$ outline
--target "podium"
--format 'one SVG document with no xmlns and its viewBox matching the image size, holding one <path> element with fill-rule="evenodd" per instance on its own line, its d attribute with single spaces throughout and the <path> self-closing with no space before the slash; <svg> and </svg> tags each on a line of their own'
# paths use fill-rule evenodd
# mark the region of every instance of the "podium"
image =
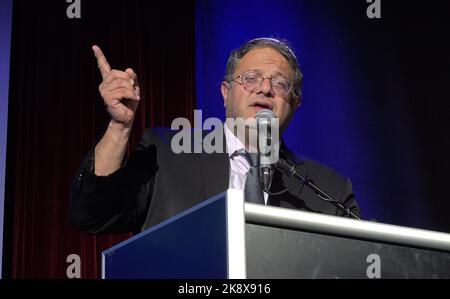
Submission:
<svg viewBox="0 0 450 299">
<path fill-rule="evenodd" d="M 102 278 L 109 279 L 229 279 L 328 278 L 450 278 L 450 234 L 371 222 L 261 205 L 244 203 L 243 192 L 231 189 L 206 201 L 132 237 L 102 252 Z"/>
</svg>

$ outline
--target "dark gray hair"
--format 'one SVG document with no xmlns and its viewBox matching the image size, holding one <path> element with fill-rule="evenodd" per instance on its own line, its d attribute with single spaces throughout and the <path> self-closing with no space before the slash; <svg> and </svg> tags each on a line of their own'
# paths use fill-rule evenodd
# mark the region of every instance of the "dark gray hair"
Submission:
<svg viewBox="0 0 450 299">
<path fill-rule="evenodd" d="M 295 98 L 300 99 L 301 95 L 301 91 L 303 79 L 303 75 L 300 69 L 298 61 L 291 47 L 289 42 L 285 40 L 280 40 L 273 38 L 259 38 L 248 41 L 240 47 L 232 51 L 229 57 L 226 68 L 226 73 L 223 81 L 230 82 L 233 80 L 233 75 L 240 60 L 251 50 L 257 48 L 263 48 L 268 47 L 272 48 L 276 50 L 286 58 L 291 67 L 294 72 L 294 80 L 292 88 L 292 93 Z"/>
</svg>

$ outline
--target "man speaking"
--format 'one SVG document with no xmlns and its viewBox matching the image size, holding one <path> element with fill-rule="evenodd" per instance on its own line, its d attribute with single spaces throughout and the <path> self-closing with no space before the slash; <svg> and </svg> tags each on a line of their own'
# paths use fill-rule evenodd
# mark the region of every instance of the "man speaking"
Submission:
<svg viewBox="0 0 450 299">
<path fill-rule="evenodd" d="M 249 142 L 248 134 L 240 135 L 234 126 L 224 125 L 224 151 L 211 153 L 175 153 L 171 146 L 171 139 L 174 133 L 164 129 L 147 129 L 138 145 L 129 157 L 124 156 L 140 97 L 138 78 L 132 69 L 121 71 L 112 69 L 99 47 L 92 46 L 102 78 L 99 90 L 111 119 L 105 134 L 84 160 L 71 188 L 69 222 L 79 230 L 96 234 L 101 233 L 139 231 L 159 223 L 201 202 L 230 188 L 243 190 L 247 201 L 268 205 L 340 216 L 360 215 L 359 208 L 355 199 L 350 180 L 325 166 L 305 158 L 299 158 L 289 151 L 282 141 L 278 155 L 295 173 L 304 178 L 303 182 L 285 172 L 271 169 L 268 181 L 261 183 L 259 147 Z M 287 42 L 271 38 L 259 38 L 247 42 L 230 54 L 221 88 L 227 120 L 242 119 L 247 123 L 267 111 L 276 118 L 281 136 L 301 103 L 302 74 L 296 56 Z M 324 190 L 336 204 L 326 201 L 318 190 L 310 187 L 311 182 L 320 190 Z"/>
</svg>

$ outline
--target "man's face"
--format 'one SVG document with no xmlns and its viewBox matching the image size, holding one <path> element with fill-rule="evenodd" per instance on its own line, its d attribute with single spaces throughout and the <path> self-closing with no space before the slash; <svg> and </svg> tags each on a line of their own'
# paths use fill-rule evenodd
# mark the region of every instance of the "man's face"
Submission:
<svg viewBox="0 0 450 299">
<path fill-rule="evenodd" d="M 263 109 L 271 109 L 277 118 L 278 116 L 281 131 L 283 132 L 292 117 L 295 110 L 299 107 L 300 103 L 299 99 L 294 99 L 291 93 L 284 96 L 276 95 L 272 87 L 269 79 L 264 79 L 260 88 L 255 89 L 253 92 L 246 91 L 243 86 L 235 82 L 223 82 L 221 89 L 224 100 L 224 104 L 227 118 L 242 118 L 245 120 L 249 118 L 254 118 L 257 112 Z M 289 79 L 292 86 L 294 77 L 294 72 L 291 68 L 286 58 L 280 54 L 277 50 L 270 48 L 255 48 L 250 51 L 240 60 L 234 73 L 233 78 L 243 74 L 249 71 L 253 71 L 260 74 L 265 78 L 277 77 L 281 76 Z M 241 82 L 240 77 L 236 81 Z"/>
</svg>

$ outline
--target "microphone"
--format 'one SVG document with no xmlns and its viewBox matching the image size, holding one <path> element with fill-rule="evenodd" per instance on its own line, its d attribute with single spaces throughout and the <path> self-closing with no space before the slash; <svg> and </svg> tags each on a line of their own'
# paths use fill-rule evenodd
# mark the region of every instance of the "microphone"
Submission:
<svg viewBox="0 0 450 299">
<path fill-rule="evenodd" d="M 361 220 L 361 219 L 342 204 L 341 202 L 334 199 L 329 195 L 317 186 L 309 179 L 303 176 L 295 170 L 295 165 L 289 162 L 284 159 L 280 158 L 274 165 L 275 168 L 284 174 L 289 177 L 293 177 L 299 180 L 300 184 L 303 184 L 309 188 L 316 193 L 316 194 L 320 199 L 330 203 L 334 205 L 339 209 L 348 215 L 355 219 Z"/>
<path fill-rule="evenodd" d="M 258 131 L 259 166 L 261 183 L 264 191 L 269 191 L 273 172 L 272 164 L 276 163 L 278 161 L 279 151 L 279 132 L 278 119 L 270 109 L 263 109 L 258 112 L 255 117 Z"/>
</svg>

